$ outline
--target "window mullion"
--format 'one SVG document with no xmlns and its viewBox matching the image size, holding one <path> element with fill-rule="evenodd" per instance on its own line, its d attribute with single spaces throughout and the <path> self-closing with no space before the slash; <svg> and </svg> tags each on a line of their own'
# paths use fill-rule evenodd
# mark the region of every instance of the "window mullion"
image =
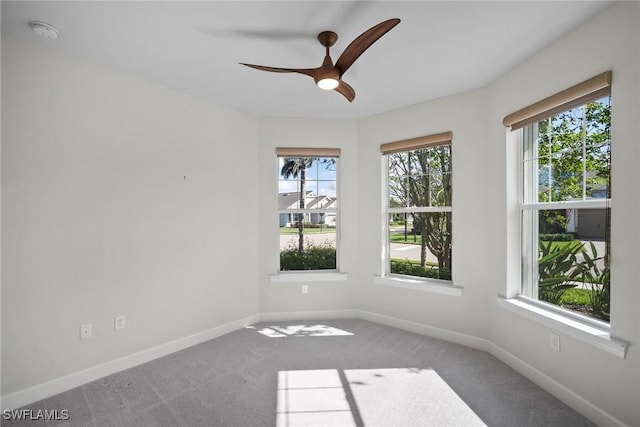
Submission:
<svg viewBox="0 0 640 427">
<path fill-rule="evenodd" d="M 546 203 L 547 202 L 537 203 L 523 203 L 521 207 L 522 210 L 545 210 L 568 209 L 599 209 L 611 207 L 611 199 L 590 199 L 586 200 L 565 201 Z"/>
<path fill-rule="evenodd" d="M 414 207 L 392 208 L 388 208 L 388 213 L 392 214 L 395 213 L 420 213 L 443 212 L 452 212 L 452 206 L 435 206 L 433 207 Z"/>
</svg>

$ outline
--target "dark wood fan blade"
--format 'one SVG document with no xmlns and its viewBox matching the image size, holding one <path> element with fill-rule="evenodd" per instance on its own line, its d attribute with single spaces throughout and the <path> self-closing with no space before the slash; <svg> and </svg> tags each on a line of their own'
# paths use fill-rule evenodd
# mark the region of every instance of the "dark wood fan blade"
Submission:
<svg viewBox="0 0 640 427">
<path fill-rule="evenodd" d="M 319 68 L 307 69 L 284 68 L 264 66 L 260 65 L 251 64 L 243 63 L 239 63 L 242 65 L 259 70 L 272 72 L 285 73 L 297 73 L 307 75 L 315 78 Z"/>
<path fill-rule="evenodd" d="M 394 18 L 382 22 L 374 26 L 363 33 L 350 43 L 341 55 L 335 64 L 336 68 L 340 70 L 342 76 L 356 60 L 363 53 L 374 43 L 381 37 L 394 27 L 400 22 L 400 19 Z"/>
<path fill-rule="evenodd" d="M 338 87 L 334 89 L 336 91 L 343 95 L 349 102 L 353 101 L 355 97 L 355 91 L 350 85 L 343 81 L 340 81 Z"/>
</svg>

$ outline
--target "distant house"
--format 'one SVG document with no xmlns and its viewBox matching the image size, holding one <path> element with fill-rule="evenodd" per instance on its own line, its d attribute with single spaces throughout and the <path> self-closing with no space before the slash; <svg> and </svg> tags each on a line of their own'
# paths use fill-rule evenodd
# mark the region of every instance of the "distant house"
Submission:
<svg viewBox="0 0 640 427">
<path fill-rule="evenodd" d="M 566 226 L 564 231 L 575 234 L 576 238 L 589 239 L 604 239 L 606 234 L 607 209 L 566 209 L 564 216 L 566 220 Z M 546 194 L 549 189 L 549 184 L 556 185 L 554 174 L 549 174 L 549 167 L 546 165 L 540 165 L 538 176 L 538 187 L 540 194 Z M 603 199 L 609 196 L 608 184 L 601 184 L 596 187 L 595 185 L 589 188 L 588 198 L 592 199 Z M 591 180 L 597 177 L 597 171 L 586 171 L 585 176 L 587 180 Z M 564 172 L 562 178 L 567 178 L 568 173 Z"/>
<path fill-rule="evenodd" d="M 291 227 L 301 220 L 306 223 L 317 224 L 323 224 L 335 227 L 336 223 L 336 216 L 334 212 L 319 212 L 315 213 L 280 213 L 279 220 L 280 227 Z M 337 198 L 328 196 L 317 195 L 312 191 L 307 191 L 304 204 L 304 209 L 335 209 L 337 206 Z M 300 209 L 300 195 L 296 192 L 290 193 L 278 193 L 278 208 L 280 211 L 290 209 Z"/>
<path fill-rule="evenodd" d="M 567 209 L 566 213 L 567 223 L 566 231 L 574 233 L 578 239 L 605 239 L 606 235 L 607 209 Z"/>
</svg>

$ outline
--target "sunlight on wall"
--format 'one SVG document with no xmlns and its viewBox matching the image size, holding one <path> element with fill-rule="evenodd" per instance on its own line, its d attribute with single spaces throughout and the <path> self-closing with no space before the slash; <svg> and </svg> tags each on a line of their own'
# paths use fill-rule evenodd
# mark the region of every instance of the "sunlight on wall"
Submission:
<svg viewBox="0 0 640 427">
<path fill-rule="evenodd" d="M 389 369 L 371 369 L 282 371 L 278 372 L 277 426 L 321 425 L 325 426 L 384 425 L 420 426 L 430 425 L 445 426 L 486 426 L 474 412 L 436 372 L 430 369 L 404 368 L 393 368 Z"/>
</svg>

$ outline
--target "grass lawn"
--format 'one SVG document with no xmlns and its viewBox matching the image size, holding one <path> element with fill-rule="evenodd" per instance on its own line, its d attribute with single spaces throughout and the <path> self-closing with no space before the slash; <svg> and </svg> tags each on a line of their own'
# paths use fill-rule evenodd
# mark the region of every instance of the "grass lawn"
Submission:
<svg viewBox="0 0 640 427">
<path fill-rule="evenodd" d="M 421 245 L 421 235 L 413 235 L 408 233 L 405 240 L 405 233 L 391 233 L 390 236 L 390 242 L 393 243 L 412 244 Z M 415 237 L 415 242 L 414 240 Z"/>
<path fill-rule="evenodd" d="M 336 233 L 336 227 L 323 227 L 321 228 L 304 228 L 304 234 L 306 235 L 310 234 L 331 233 Z M 288 227 L 280 227 L 280 235 L 297 235 L 299 231 L 298 228 Z"/>
<path fill-rule="evenodd" d="M 390 221 L 390 226 L 396 227 L 399 226 L 404 226 L 405 224 L 405 222 L 403 221 L 392 221 L 391 223 Z"/>
<path fill-rule="evenodd" d="M 572 288 L 574 289 L 568 289 L 563 295 L 560 301 L 561 304 L 580 305 L 590 305 L 590 296 L 593 291 L 586 289 Z"/>
<path fill-rule="evenodd" d="M 418 260 L 401 259 L 395 258 L 391 258 L 390 261 L 392 263 L 406 264 L 410 264 L 414 266 L 420 266 L 420 261 Z M 426 261 L 425 264 L 425 268 L 437 268 L 439 263 L 431 261 Z"/>
<path fill-rule="evenodd" d="M 414 236 L 413 234 L 407 233 L 405 241 L 405 236 L 404 232 L 395 232 L 390 234 L 390 242 L 393 243 L 408 244 L 412 244 L 421 245 L 421 235 L 419 234 Z M 552 242 L 552 250 L 557 247 L 561 248 L 569 245 L 582 243 L 578 240 L 570 241 Z M 548 242 L 543 242 L 546 244 Z"/>
</svg>

